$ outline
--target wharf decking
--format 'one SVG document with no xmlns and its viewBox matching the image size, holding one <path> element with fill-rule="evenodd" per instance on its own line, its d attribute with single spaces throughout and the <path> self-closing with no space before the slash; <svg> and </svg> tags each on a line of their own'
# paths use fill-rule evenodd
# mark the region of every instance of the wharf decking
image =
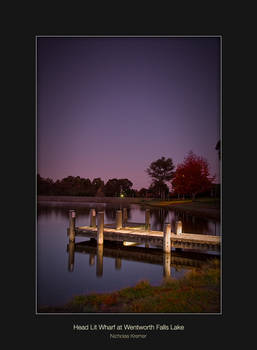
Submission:
<svg viewBox="0 0 257 350">
<path fill-rule="evenodd" d="M 126 242 L 133 242 L 145 244 L 150 244 L 158 246 L 162 246 L 164 233 L 162 231 L 148 230 L 138 228 L 134 227 L 126 226 L 119 229 L 115 229 L 115 227 L 109 227 L 112 225 L 105 225 L 103 234 L 104 240 Z M 216 251 L 220 249 L 220 237 L 216 236 L 199 234 L 184 233 L 178 234 L 171 232 L 171 247 L 176 248 L 201 249 L 208 250 L 212 250 Z M 83 226 L 75 227 L 75 236 L 79 236 L 93 238 L 97 239 L 97 227 Z"/>
<path fill-rule="evenodd" d="M 90 210 L 90 226 L 76 226 L 75 221 L 76 215 L 75 210 L 70 210 L 70 226 L 67 231 L 70 241 L 75 241 L 75 237 L 79 236 L 97 239 L 97 245 L 102 245 L 105 241 L 128 242 L 143 244 L 150 244 L 156 246 L 162 246 L 164 252 L 170 253 L 171 248 L 180 249 L 188 249 L 212 251 L 220 251 L 220 236 L 207 235 L 203 234 L 187 233 L 183 232 L 181 220 L 176 222 L 175 232 L 171 232 L 171 223 L 165 223 L 163 231 L 151 230 L 150 217 L 150 209 L 145 209 L 145 223 L 128 222 L 127 211 L 124 207 L 123 211 L 119 210 L 116 211 L 116 222 L 109 224 L 104 223 L 104 213 L 103 211 L 96 213 L 95 209 Z"/>
</svg>

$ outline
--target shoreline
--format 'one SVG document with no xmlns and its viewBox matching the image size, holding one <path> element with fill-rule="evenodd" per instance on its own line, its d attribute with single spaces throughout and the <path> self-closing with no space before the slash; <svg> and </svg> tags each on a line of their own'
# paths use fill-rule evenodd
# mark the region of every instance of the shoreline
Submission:
<svg viewBox="0 0 257 350">
<path fill-rule="evenodd" d="M 75 203 L 81 204 L 90 202 L 97 203 L 137 204 L 144 206 L 156 208 L 161 208 L 172 209 L 182 211 L 190 215 L 192 215 L 209 218 L 210 219 L 220 220 L 220 208 L 207 201 L 199 200 L 194 201 L 190 200 L 184 200 L 162 201 L 151 198 L 138 198 L 122 197 L 124 198 L 116 197 L 102 197 L 70 196 L 49 196 L 39 195 L 37 198 L 37 203 L 52 202 Z"/>
<path fill-rule="evenodd" d="M 181 313 L 219 313 L 220 309 L 220 262 L 216 259 L 206 263 L 200 270 L 196 269 L 189 272 L 180 280 L 176 280 L 172 278 L 167 278 L 158 286 L 152 286 L 146 279 L 139 282 L 134 286 L 125 288 L 107 293 L 93 293 L 74 296 L 67 304 L 60 306 L 40 306 L 38 312 L 44 314 L 59 313 L 125 313 Z"/>
<path fill-rule="evenodd" d="M 90 202 L 101 203 L 134 203 L 139 204 L 143 199 L 144 198 L 140 198 L 122 197 L 124 198 L 118 197 L 98 197 L 78 196 L 58 196 L 48 195 L 50 196 L 44 195 L 41 195 L 37 196 L 37 202 L 44 202 L 48 201 L 53 202 L 51 201 L 62 202 L 69 202 L 86 203 Z M 149 199 L 145 199 L 151 201 L 152 200 L 150 197 Z"/>
<path fill-rule="evenodd" d="M 207 218 L 211 219 L 220 220 L 220 209 L 218 208 L 213 207 L 209 207 L 197 201 L 193 202 L 192 201 L 190 202 L 183 203 L 175 204 L 177 203 L 169 204 L 162 204 L 160 203 L 159 205 L 150 203 L 146 203 L 145 205 L 150 207 L 154 207 L 172 209 L 182 211 L 187 214 L 194 216 L 198 216 Z"/>
</svg>

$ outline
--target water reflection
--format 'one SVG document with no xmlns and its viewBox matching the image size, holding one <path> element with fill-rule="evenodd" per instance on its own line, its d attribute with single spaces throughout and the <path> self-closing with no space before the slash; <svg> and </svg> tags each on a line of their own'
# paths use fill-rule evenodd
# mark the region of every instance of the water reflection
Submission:
<svg viewBox="0 0 257 350">
<path fill-rule="evenodd" d="M 96 270 L 96 274 L 99 278 L 100 277 L 103 275 L 103 244 L 98 244 L 97 247 L 97 257 Z"/>
<path fill-rule="evenodd" d="M 181 212 L 175 211 L 171 221 L 172 226 L 172 230 L 174 229 L 175 231 L 176 221 L 182 221 L 182 229 L 184 233 L 199 233 L 206 232 L 207 235 L 210 230 L 209 225 L 210 220 L 206 218 L 194 216 L 195 215 L 190 215 L 184 212 Z"/>
<path fill-rule="evenodd" d="M 158 230 L 163 230 L 164 225 L 166 222 L 170 222 L 170 220 L 168 220 L 169 212 L 169 210 L 165 208 L 156 208 L 158 209 L 151 210 L 151 227 L 153 227 Z"/>
<path fill-rule="evenodd" d="M 119 258 L 115 258 L 115 268 L 116 270 L 120 270 L 122 265 L 122 260 Z"/>
<path fill-rule="evenodd" d="M 95 264 L 95 255 L 93 254 L 89 254 L 89 265 L 92 266 Z"/>
<path fill-rule="evenodd" d="M 69 220 L 69 210 L 76 209 L 76 226 L 90 225 L 90 209 L 95 209 L 97 214 L 100 211 L 105 211 L 105 223 L 115 223 L 116 209 L 123 209 L 125 206 L 102 203 L 43 202 L 38 204 L 37 217 L 37 259 L 38 305 L 61 305 L 69 301 L 73 295 L 95 292 L 109 292 L 134 285 L 144 278 L 154 285 L 160 284 L 163 278 L 180 278 L 190 269 L 198 268 L 211 255 L 182 251 L 172 251 L 169 257 L 163 255 L 162 246 L 155 246 L 149 241 L 140 246 L 116 244 L 104 242 L 104 246 L 98 250 L 94 239 L 84 242 L 86 238 L 76 237 L 75 242 L 69 242 L 68 232 Z M 165 222 L 173 223 L 177 220 L 182 219 L 183 226 L 185 231 L 207 234 L 219 234 L 220 226 L 218 221 L 184 215 L 171 209 L 159 208 L 150 208 L 150 216 L 151 230 L 162 230 Z M 145 223 L 145 208 L 132 204 L 127 207 L 128 222 Z"/>
<path fill-rule="evenodd" d="M 95 239 L 92 239 L 74 244 L 70 241 L 67 247 L 68 255 L 68 271 L 74 271 L 74 257 L 75 253 L 81 253 L 89 255 L 89 266 L 94 266 L 95 262 L 95 255 L 96 257 L 96 277 L 103 277 L 104 265 L 104 257 L 113 258 L 116 271 L 122 269 L 122 260 L 133 261 L 163 266 L 163 277 L 166 279 L 171 277 L 171 269 L 172 265 L 178 272 L 182 268 L 192 269 L 196 268 L 200 268 L 203 263 L 210 259 L 217 258 L 217 256 L 208 256 L 207 254 L 195 252 L 173 251 L 170 253 L 164 253 L 161 249 L 138 246 L 129 246 L 125 245 L 121 242 L 115 242 L 107 241 L 103 244 L 98 245 Z"/>
<path fill-rule="evenodd" d="M 96 212 L 105 210 L 105 217 L 111 221 L 115 221 L 116 211 L 121 208 L 117 205 L 113 205 L 111 202 L 110 204 L 106 203 L 85 203 L 87 204 L 79 203 L 81 204 L 75 203 L 68 204 L 64 203 L 60 203 L 57 205 L 53 202 L 42 202 L 38 204 L 37 211 L 38 216 L 48 218 L 53 216 L 57 217 L 67 218 L 67 212 L 72 208 L 76 208 L 76 212 L 79 216 L 90 217 L 90 211 L 92 208 L 96 210 Z M 125 207 L 126 211 L 123 211 L 123 214 L 126 213 L 125 216 L 127 221 L 131 220 L 131 210 L 129 207 Z"/>
<path fill-rule="evenodd" d="M 119 206 L 114 206 L 110 204 L 111 205 L 106 205 L 105 210 L 105 214 L 107 219 L 109 219 L 109 221 L 115 221 L 116 219 L 116 211 L 121 209 L 120 208 Z M 122 209 L 127 209 L 126 212 L 126 217 L 127 221 L 131 220 L 131 209 L 128 207 Z"/>
<path fill-rule="evenodd" d="M 158 230 L 162 231 L 165 223 L 169 222 L 171 225 L 172 231 L 175 232 L 176 221 L 182 220 L 183 232 L 188 233 L 219 235 L 220 226 L 219 221 L 189 214 L 185 212 L 176 209 L 158 208 L 150 208 L 150 228 L 154 230 Z M 115 222 L 116 216 L 116 211 L 120 209 L 120 205 L 111 203 L 70 203 L 42 202 L 38 204 L 37 213 L 39 217 L 43 217 L 47 219 L 54 217 L 57 219 L 67 219 L 67 214 L 69 210 L 74 208 L 76 209 L 77 217 L 84 218 L 84 225 L 89 224 L 90 212 L 92 208 L 96 210 L 96 212 L 101 211 L 105 211 L 105 222 Z M 123 205 L 122 209 L 126 209 L 126 217 L 125 221 L 132 222 L 130 221 L 145 223 L 146 207 L 133 204 L 134 205 Z M 123 224 L 124 222 L 124 210 L 123 212 Z M 141 218 L 135 220 L 135 216 Z"/>
<path fill-rule="evenodd" d="M 75 242 L 73 241 L 69 241 L 68 248 L 69 255 L 68 262 L 68 271 L 72 272 L 74 269 L 74 260 L 75 246 Z"/>
<path fill-rule="evenodd" d="M 163 275 L 164 279 L 166 279 L 170 277 L 171 275 L 171 253 L 163 253 Z"/>
</svg>

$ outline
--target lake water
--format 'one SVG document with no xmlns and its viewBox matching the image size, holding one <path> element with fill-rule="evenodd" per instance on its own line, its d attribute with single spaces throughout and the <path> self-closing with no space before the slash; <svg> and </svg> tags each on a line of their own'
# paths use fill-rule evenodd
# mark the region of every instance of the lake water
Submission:
<svg viewBox="0 0 257 350">
<path fill-rule="evenodd" d="M 161 250 L 154 247 L 135 246 L 129 247 L 112 244 L 104 244 L 104 251 L 99 251 L 94 241 L 81 237 L 76 237 L 75 243 L 86 242 L 74 249 L 74 245 L 69 245 L 67 230 L 69 223 L 68 210 L 76 209 L 76 226 L 89 225 L 89 212 L 91 207 L 105 212 L 105 223 L 114 223 L 116 209 L 122 209 L 119 204 L 99 203 L 40 202 L 38 206 L 37 213 L 37 301 L 38 307 L 45 306 L 54 306 L 61 305 L 67 302 L 74 296 L 94 292 L 108 292 L 134 285 L 142 280 L 147 280 L 153 285 L 159 285 L 167 274 L 174 278 L 181 278 L 188 271 L 198 265 L 209 256 L 205 254 L 184 252 L 171 252 L 171 260 L 167 262 Z M 220 235 L 220 221 L 190 215 L 186 215 L 182 212 L 167 209 L 151 208 L 151 230 L 162 230 L 164 223 L 169 222 L 174 230 L 176 220 L 183 220 L 183 232 L 213 235 Z M 145 222 L 145 208 L 135 204 L 125 205 L 128 210 L 128 222 Z"/>
</svg>

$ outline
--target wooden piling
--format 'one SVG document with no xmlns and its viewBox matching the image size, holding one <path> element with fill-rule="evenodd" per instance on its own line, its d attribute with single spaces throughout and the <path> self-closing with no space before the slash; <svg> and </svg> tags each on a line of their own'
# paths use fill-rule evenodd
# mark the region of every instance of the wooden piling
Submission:
<svg viewBox="0 0 257 350">
<path fill-rule="evenodd" d="M 96 227 L 96 210 L 94 209 L 90 209 L 90 227 L 96 228 L 94 227 Z"/>
<path fill-rule="evenodd" d="M 97 219 L 97 245 L 102 245 L 104 241 L 104 212 L 102 211 L 103 212 L 98 212 Z"/>
<path fill-rule="evenodd" d="M 182 233 L 182 221 L 176 221 L 176 233 L 177 235 L 181 235 Z"/>
<path fill-rule="evenodd" d="M 145 228 L 146 230 L 150 230 L 150 209 L 146 209 L 145 212 Z"/>
<path fill-rule="evenodd" d="M 76 214 L 75 210 L 69 210 L 69 240 L 73 242 L 74 240 L 75 242 L 75 222 Z"/>
<path fill-rule="evenodd" d="M 117 210 L 116 213 L 116 229 L 121 229 L 122 227 L 122 210 Z"/>
<path fill-rule="evenodd" d="M 166 253 L 170 253 L 171 249 L 171 224 L 167 223 L 164 226 L 163 243 L 163 251 Z"/>
</svg>

